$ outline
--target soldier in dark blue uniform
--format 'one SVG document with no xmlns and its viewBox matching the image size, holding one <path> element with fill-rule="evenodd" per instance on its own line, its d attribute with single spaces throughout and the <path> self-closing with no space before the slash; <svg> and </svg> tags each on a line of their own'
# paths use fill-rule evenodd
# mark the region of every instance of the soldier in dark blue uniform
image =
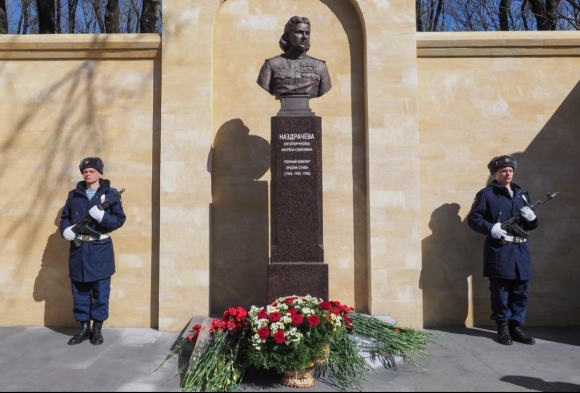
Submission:
<svg viewBox="0 0 580 393">
<path fill-rule="evenodd" d="M 103 161 L 98 157 L 87 157 L 80 162 L 79 168 L 84 180 L 78 182 L 76 188 L 68 193 L 68 197 L 64 206 L 59 227 L 63 237 L 71 242 L 69 254 L 69 272 L 74 303 L 73 312 L 75 320 L 80 321 L 80 331 L 69 340 L 68 345 L 78 344 L 89 338 L 92 344 L 98 345 L 103 343 L 102 328 L 103 322 L 109 317 L 109 304 L 111 277 L 115 272 L 115 265 L 113 243 L 110 233 L 123 225 L 126 219 L 120 198 L 104 210 L 100 210 L 97 206 L 116 195 L 116 190 L 110 187 L 110 181 L 102 178 L 104 167 Z M 73 226 L 84 218 L 88 211 L 94 221 L 92 228 L 97 232 L 102 234 L 98 238 L 84 234 L 75 235 L 72 230 Z M 80 247 L 76 247 L 73 242 L 76 236 L 80 241 Z M 92 330 L 90 324 L 91 319 L 93 321 Z"/>
<path fill-rule="evenodd" d="M 539 222 L 534 211 L 529 207 L 532 203 L 529 193 L 512 181 L 517 164 L 513 156 L 504 155 L 493 158 L 487 166 L 494 179 L 489 185 L 477 193 L 468 216 L 468 224 L 473 230 L 486 236 L 484 247 L 484 276 L 489 278 L 492 310 L 491 319 L 496 321 L 498 331 L 497 335 L 499 343 L 511 346 L 512 340 L 531 345 L 535 343 L 534 339 L 524 334 L 521 328 L 525 321 L 532 272 L 530 252 L 527 240 L 500 228 L 502 223 L 519 211 L 525 220 L 522 227 L 525 232 L 538 228 Z"/>
<path fill-rule="evenodd" d="M 310 49 L 310 20 L 305 17 L 293 16 L 287 23 L 280 39 L 279 44 L 284 53 L 275 57 L 266 60 L 261 68 L 257 82 L 260 86 L 271 94 L 277 97 L 288 94 L 308 94 L 312 97 L 319 97 L 331 90 L 331 83 L 329 73 L 325 62 L 305 54 Z"/>
</svg>

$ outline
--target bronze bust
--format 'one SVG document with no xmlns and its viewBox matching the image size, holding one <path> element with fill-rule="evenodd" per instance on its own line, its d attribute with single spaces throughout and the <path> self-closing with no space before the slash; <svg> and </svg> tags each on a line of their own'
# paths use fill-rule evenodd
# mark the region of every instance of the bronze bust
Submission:
<svg viewBox="0 0 580 393">
<path fill-rule="evenodd" d="M 329 73 L 325 62 L 305 54 L 310 49 L 310 20 L 306 17 L 292 16 L 285 26 L 284 33 L 280 39 L 279 44 L 284 53 L 275 57 L 266 60 L 261 68 L 257 82 L 261 87 L 276 97 L 293 94 L 309 94 L 311 98 L 322 96 L 331 89 L 331 83 Z"/>
</svg>

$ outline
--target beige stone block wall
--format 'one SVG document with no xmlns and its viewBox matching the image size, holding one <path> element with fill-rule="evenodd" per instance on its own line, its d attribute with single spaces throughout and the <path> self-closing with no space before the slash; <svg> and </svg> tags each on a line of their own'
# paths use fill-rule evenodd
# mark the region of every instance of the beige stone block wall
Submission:
<svg viewBox="0 0 580 393">
<path fill-rule="evenodd" d="M 472 231 L 466 224 L 466 218 L 476 192 L 491 180 L 486 166 L 493 156 L 504 154 L 513 154 L 519 164 L 513 181 L 528 190 L 534 201 L 545 198 L 547 192 L 561 191 L 559 197 L 537 210 L 542 225 L 529 236 L 533 265 L 531 293 L 526 323 L 530 325 L 571 325 L 580 323 L 580 297 L 577 283 L 580 267 L 577 262 L 580 208 L 575 201 L 580 191 L 577 180 L 580 175 L 578 161 L 580 121 L 578 115 L 580 104 L 580 40 L 576 32 L 549 32 L 499 33 L 452 33 L 418 34 L 419 100 L 423 266 L 422 270 L 423 310 L 425 326 L 458 325 L 490 325 L 488 280 L 482 277 L 482 248 L 484 237 Z"/>
<path fill-rule="evenodd" d="M 77 165 L 83 157 L 97 155 L 105 161 L 105 178 L 110 179 L 114 187 L 125 188 L 123 203 L 128 218 L 126 224 L 112 235 L 116 251 L 117 273 L 113 275 L 109 326 L 124 327 L 148 327 L 156 325 L 156 315 L 152 315 L 152 304 L 156 304 L 157 294 L 154 290 L 157 268 L 152 252 L 154 212 L 159 207 L 153 200 L 153 191 L 158 180 L 153 161 L 158 146 L 159 120 L 159 34 L 97 37 L 80 35 L 30 36 L 0 36 L 0 155 L 0 301 L 1 326 L 76 326 L 72 313 L 72 298 L 68 273 L 68 242 L 61 237 L 57 227 L 67 194 L 82 179 Z"/>
</svg>

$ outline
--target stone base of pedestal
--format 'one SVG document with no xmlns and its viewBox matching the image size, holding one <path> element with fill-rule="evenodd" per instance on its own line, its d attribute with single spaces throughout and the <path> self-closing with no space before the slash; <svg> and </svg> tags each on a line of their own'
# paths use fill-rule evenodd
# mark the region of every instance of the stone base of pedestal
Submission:
<svg viewBox="0 0 580 393">
<path fill-rule="evenodd" d="M 309 295 L 328 300 L 328 266 L 325 262 L 311 263 L 288 262 L 286 263 L 269 263 L 267 269 L 267 290 L 268 304 L 281 297 L 296 295 L 301 296 Z"/>
</svg>

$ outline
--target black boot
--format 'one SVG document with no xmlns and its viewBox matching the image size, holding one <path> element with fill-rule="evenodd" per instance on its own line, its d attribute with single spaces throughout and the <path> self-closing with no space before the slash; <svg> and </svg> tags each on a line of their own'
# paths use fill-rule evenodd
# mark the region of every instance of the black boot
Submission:
<svg viewBox="0 0 580 393">
<path fill-rule="evenodd" d="M 515 321 L 510 321 L 509 324 L 509 329 L 511 336 L 513 340 L 521 343 L 529 345 L 533 345 L 535 344 L 535 340 L 531 337 L 527 336 L 522 330 L 519 323 Z"/>
<path fill-rule="evenodd" d="M 103 344 L 104 340 L 101 331 L 103 323 L 102 321 L 96 321 L 96 319 L 93 323 L 92 330 L 90 334 L 90 340 L 91 344 L 96 345 L 98 345 Z"/>
<path fill-rule="evenodd" d="M 512 339 L 510 336 L 509 330 L 508 323 L 507 321 L 496 321 L 497 325 L 497 331 L 498 329 L 497 335 L 498 341 L 500 344 L 507 345 L 512 345 L 513 343 Z"/>
<path fill-rule="evenodd" d="M 90 334 L 90 323 L 91 322 L 88 321 L 84 322 L 80 322 L 81 326 L 79 332 L 75 335 L 68 341 L 68 345 L 74 345 L 79 344 L 89 338 Z"/>
</svg>

